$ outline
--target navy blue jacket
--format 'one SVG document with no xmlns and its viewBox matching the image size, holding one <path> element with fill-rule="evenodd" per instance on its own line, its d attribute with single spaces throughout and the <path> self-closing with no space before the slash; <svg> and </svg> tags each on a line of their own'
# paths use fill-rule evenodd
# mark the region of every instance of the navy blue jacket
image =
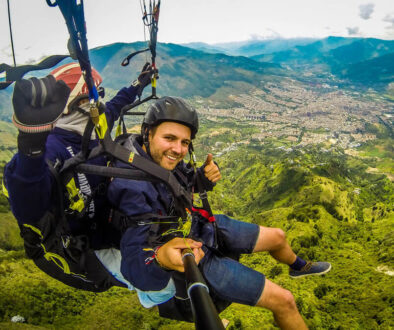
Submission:
<svg viewBox="0 0 394 330">
<path fill-rule="evenodd" d="M 159 291 L 165 288 L 168 284 L 172 273 L 163 269 L 154 262 L 149 262 L 155 247 L 148 242 L 150 225 L 131 226 L 126 230 L 121 239 L 120 249 L 122 257 L 121 266 L 121 271 L 124 277 L 134 286 L 143 291 Z M 155 183 L 144 181 L 139 181 L 119 178 L 115 178 L 110 184 L 108 188 L 108 198 L 112 205 L 126 215 L 138 218 L 150 213 L 163 216 L 172 215 L 171 210 L 171 206 L 173 197 L 165 183 Z M 141 146 L 142 142 L 141 136 L 131 136 L 124 146 L 135 151 L 140 155 L 152 161 L 152 159 L 143 150 Z M 176 170 L 180 171 L 188 181 L 184 182 L 178 180 L 190 191 L 194 184 L 193 179 L 193 170 L 188 168 L 182 160 L 177 166 Z M 214 184 L 207 179 L 203 182 L 205 190 L 212 190 Z M 131 166 L 117 161 L 116 167 L 126 167 Z M 201 167 L 198 171 L 204 171 Z M 155 222 L 154 217 L 151 222 Z"/>
<path fill-rule="evenodd" d="M 18 152 L 6 166 L 4 174 L 4 183 L 8 191 L 11 209 L 20 226 L 24 224 L 34 225 L 51 207 L 54 201 L 55 190 L 54 179 L 45 161 L 47 159 L 54 163 L 57 159 L 63 163 L 81 150 L 81 143 L 82 137 L 78 134 L 55 127 L 47 138 L 45 154 L 38 157 L 30 157 Z M 97 222 L 98 217 L 108 213 L 108 204 L 105 195 L 95 197 L 89 206 L 90 212 L 89 217 L 91 221 L 80 221 L 69 219 L 73 234 L 88 234 L 92 228 L 92 221 Z M 119 116 L 122 107 L 133 102 L 137 96 L 135 87 L 131 86 L 127 88 L 122 88 L 112 100 L 106 103 L 106 115 L 110 131 Z M 100 183 L 106 182 L 104 177 L 80 174 L 74 177 L 77 187 L 93 191 Z M 106 160 L 103 156 L 88 162 L 98 165 L 106 166 Z M 101 243 L 99 238 L 97 241 L 93 240 L 93 248 L 99 248 Z M 98 140 L 90 140 L 90 148 L 98 145 Z"/>
</svg>

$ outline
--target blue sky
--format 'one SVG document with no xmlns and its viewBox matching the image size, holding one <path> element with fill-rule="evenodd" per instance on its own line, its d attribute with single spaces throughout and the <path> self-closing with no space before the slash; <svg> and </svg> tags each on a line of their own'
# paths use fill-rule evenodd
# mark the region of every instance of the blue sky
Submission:
<svg viewBox="0 0 394 330">
<path fill-rule="evenodd" d="M 197 42 L 216 43 L 257 39 L 280 38 L 342 36 L 355 36 L 394 39 L 394 5 L 392 0 L 269 0 L 163 0 L 159 26 L 158 41 L 178 43 Z M 50 8 L 44 0 L 10 0 L 12 24 L 17 63 L 21 64 L 30 61 L 36 61 L 45 55 L 66 53 L 67 30 L 60 12 L 58 8 Z M 144 39 L 144 35 L 139 0 L 84 0 L 87 25 L 89 46 L 94 47 L 119 41 L 132 42 Z M 10 41 L 8 30 L 7 0 L 0 0 L 0 63 L 5 62 L 12 65 Z"/>
</svg>

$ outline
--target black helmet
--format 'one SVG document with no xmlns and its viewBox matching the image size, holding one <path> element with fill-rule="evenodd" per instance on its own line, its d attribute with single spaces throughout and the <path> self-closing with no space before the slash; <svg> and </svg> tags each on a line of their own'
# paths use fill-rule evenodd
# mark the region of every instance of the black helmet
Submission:
<svg viewBox="0 0 394 330">
<path fill-rule="evenodd" d="M 183 99 L 176 97 L 171 97 L 167 96 L 159 99 L 154 103 L 150 106 L 145 115 L 142 124 L 141 130 L 144 137 L 147 133 L 146 128 L 150 129 L 151 128 L 156 126 L 163 122 L 167 122 L 167 121 L 179 123 L 189 127 L 191 130 L 191 139 L 194 139 L 198 131 L 199 124 L 198 121 L 198 116 L 196 110 L 186 103 Z"/>
</svg>

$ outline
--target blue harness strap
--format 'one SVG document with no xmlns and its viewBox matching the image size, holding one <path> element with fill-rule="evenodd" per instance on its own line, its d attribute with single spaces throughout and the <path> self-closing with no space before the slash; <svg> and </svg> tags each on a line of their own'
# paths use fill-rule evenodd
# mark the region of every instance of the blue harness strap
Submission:
<svg viewBox="0 0 394 330">
<path fill-rule="evenodd" d="M 81 69 L 84 74 L 84 79 L 87 85 L 89 92 L 89 99 L 98 102 L 98 93 L 92 76 L 92 72 L 86 35 L 86 26 L 84 14 L 83 0 L 78 4 L 76 0 L 57 0 L 54 2 L 47 0 L 48 5 L 52 7 L 58 6 L 65 20 L 70 36 L 69 49 L 71 56 L 79 62 Z"/>
</svg>

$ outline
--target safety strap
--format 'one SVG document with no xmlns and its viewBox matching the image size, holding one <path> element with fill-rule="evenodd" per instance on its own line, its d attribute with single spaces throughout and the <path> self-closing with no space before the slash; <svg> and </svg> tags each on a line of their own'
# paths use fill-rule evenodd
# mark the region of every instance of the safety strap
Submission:
<svg viewBox="0 0 394 330">
<path fill-rule="evenodd" d="M 134 169 L 113 167 L 108 167 L 96 165 L 86 164 L 80 164 L 75 167 L 75 172 L 82 173 L 94 175 L 98 175 L 106 177 L 111 177 L 109 178 L 115 177 L 134 180 L 139 181 L 149 181 L 155 183 L 163 182 L 160 179 L 152 177 L 152 176 L 142 171 Z"/>
<path fill-rule="evenodd" d="M 58 237 L 62 235 L 71 233 L 66 216 L 64 210 L 63 188 L 62 181 L 59 175 L 58 168 L 60 167 L 60 163 L 58 161 L 54 164 L 50 161 L 46 159 L 47 166 L 55 180 L 56 186 L 55 184 L 57 196 L 56 198 L 58 207 L 55 208 L 56 216 L 58 218 L 58 222 L 56 228 L 56 233 Z"/>
<path fill-rule="evenodd" d="M 203 184 L 203 174 L 201 171 L 197 171 L 196 164 L 196 159 L 192 142 L 189 146 L 189 151 L 191 159 L 191 165 L 193 166 L 195 173 L 195 181 L 198 193 L 203 206 L 203 208 L 194 208 L 193 212 L 194 211 L 199 213 L 211 223 L 214 229 L 214 249 L 217 249 L 219 244 L 218 239 L 218 231 L 217 224 L 214 217 L 211 207 L 208 200 L 208 196 Z"/>
<path fill-rule="evenodd" d="M 177 203 L 177 207 L 178 211 L 183 210 L 187 208 L 191 209 L 192 203 L 192 199 L 190 195 L 182 185 L 178 181 L 172 172 L 165 169 L 153 162 L 124 147 L 112 140 L 109 134 L 106 134 L 103 140 L 100 141 L 100 145 L 94 148 L 89 152 L 89 156 L 84 155 L 82 151 L 70 159 L 66 160 L 59 174 L 64 175 L 68 172 L 77 172 L 101 175 L 111 177 L 119 177 L 136 180 L 163 182 L 168 185 L 172 192 Z M 131 168 L 118 168 L 104 167 L 86 164 L 87 161 L 102 155 L 106 155 L 119 160 L 136 168 L 139 172 Z"/>
<path fill-rule="evenodd" d="M 210 222 L 212 222 L 211 223 L 216 221 L 213 215 L 210 215 L 205 209 L 201 208 L 192 207 L 192 211 L 198 213 Z"/>
<path fill-rule="evenodd" d="M 153 222 L 166 222 L 177 223 L 178 217 L 176 216 L 164 216 L 153 213 L 146 213 L 141 215 L 135 216 L 128 216 L 116 209 L 112 209 L 109 220 L 115 227 L 123 231 L 130 227 L 135 227 L 143 225 L 151 224 Z"/>
<path fill-rule="evenodd" d="M 88 120 L 87 124 L 86 124 L 84 132 L 82 137 L 81 148 L 81 152 L 84 158 L 87 158 L 90 150 L 89 149 L 90 142 L 91 140 L 91 136 L 95 127 L 95 126 L 93 122 L 94 121 Z"/>
</svg>

